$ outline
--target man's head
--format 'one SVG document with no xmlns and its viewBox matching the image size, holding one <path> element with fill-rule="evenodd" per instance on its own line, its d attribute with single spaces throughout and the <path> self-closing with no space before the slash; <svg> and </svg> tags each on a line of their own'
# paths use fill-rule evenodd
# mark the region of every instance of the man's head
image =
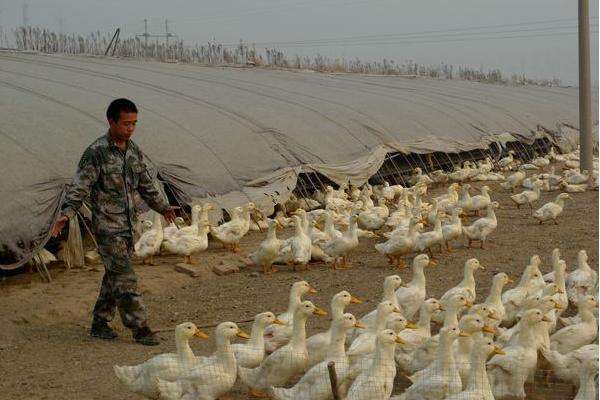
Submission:
<svg viewBox="0 0 600 400">
<path fill-rule="evenodd" d="M 106 112 L 107 119 L 109 124 L 112 137 L 117 140 L 122 141 L 128 140 L 134 133 L 137 121 L 137 117 L 138 111 L 136 105 L 131 101 L 124 98 L 120 98 L 111 102 Z"/>
</svg>

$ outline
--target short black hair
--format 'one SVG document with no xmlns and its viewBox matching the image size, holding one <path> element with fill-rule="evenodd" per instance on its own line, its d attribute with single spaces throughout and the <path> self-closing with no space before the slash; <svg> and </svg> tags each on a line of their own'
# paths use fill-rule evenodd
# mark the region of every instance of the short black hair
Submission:
<svg viewBox="0 0 600 400">
<path fill-rule="evenodd" d="M 113 100 L 108 107 L 106 112 L 106 116 L 108 120 L 112 120 L 116 122 L 119 120 L 120 114 L 121 112 L 138 113 L 138 110 L 136 106 L 131 100 L 124 98 L 118 98 L 120 99 Z"/>
</svg>

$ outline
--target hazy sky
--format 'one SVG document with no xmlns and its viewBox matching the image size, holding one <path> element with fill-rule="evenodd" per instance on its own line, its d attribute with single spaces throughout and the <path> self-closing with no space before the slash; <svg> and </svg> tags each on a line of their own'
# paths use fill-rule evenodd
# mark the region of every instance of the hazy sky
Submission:
<svg viewBox="0 0 600 400">
<path fill-rule="evenodd" d="M 171 29 L 188 43 L 205 42 L 213 37 L 224 43 L 233 43 L 242 38 L 246 41 L 260 43 L 259 48 L 265 47 L 269 41 L 287 42 L 378 35 L 368 39 L 369 44 L 359 43 L 357 37 L 341 43 L 321 42 L 317 45 L 279 45 L 290 54 L 313 55 L 319 53 L 334 57 L 357 57 L 370 60 L 386 58 L 402 62 L 409 60 L 435 64 L 442 62 L 488 68 L 499 67 L 506 73 L 521 72 L 535 78 L 560 77 L 564 83 L 577 84 L 577 0 L 571 0 L 317 0 L 62 0 L 27 0 L 29 24 L 59 29 L 61 20 L 65 32 L 87 33 L 96 30 L 107 32 L 121 26 L 126 35 L 143 32 L 143 18 L 148 18 L 150 32 L 164 32 L 164 20 L 169 18 Z M 0 24 L 5 31 L 21 24 L 23 0 L 0 0 Z M 590 0 L 592 31 L 592 51 L 594 82 L 598 83 L 598 0 Z M 466 33 L 456 29 L 474 28 Z"/>
</svg>

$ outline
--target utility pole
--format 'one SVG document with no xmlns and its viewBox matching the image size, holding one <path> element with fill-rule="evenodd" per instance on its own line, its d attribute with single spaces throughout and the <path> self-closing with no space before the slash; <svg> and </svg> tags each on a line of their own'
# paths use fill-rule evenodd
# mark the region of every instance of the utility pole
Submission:
<svg viewBox="0 0 600 400">
<path fill-rule="evenodd" d="M 24 0 L 22 7 L 22 21 L 23 27 L 25 27 L 29 26 L 28 8 L 29 6 L 27 2 L 25 1 Z"/>
<path fill-rule="evenodd" d="M 168 49 L 169 43 L 169 39 L 172 34 L 169 32 L 168 19 L 165 19 L 165 31 L 166 45 Z"/>
<path fill-rule="evenodd" d="M 147 49 L 148 45 L 148 39 L 149 35 L 148 30 L 148 23 L 147 19 L 144 19 L 144 34 L 143 34 L 145 41 L 145 46 Z"/>
<path fill-rule="evenodd" d="M 590 82 L 590 53 L 589 30 L 589 0 L 578 0 L 578 6 L 579 28 L 579 101 L 580 157 L 580 171 L 586 170 L 591 173 L 593 168 L 593 148 L 592 125 Z"/>
</svg>

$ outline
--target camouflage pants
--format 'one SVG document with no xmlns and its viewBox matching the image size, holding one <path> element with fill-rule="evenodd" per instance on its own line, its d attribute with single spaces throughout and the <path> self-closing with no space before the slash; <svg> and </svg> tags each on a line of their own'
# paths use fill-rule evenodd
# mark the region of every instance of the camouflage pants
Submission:
<svg viewBox="0 0 600 400">
<path fill-rule="evenodd" d="M 114 318 L 117 308 L 123 323 L 127 328 L 134 330 L 147 326 L 147 313 L 141 297 L 136 276 L 129 259 L 132 246 L 132 238 L 125 236 L 113 236 L 109 237 L 98 237 L 98 250 L 105 267 L 105 273 L 101 285 L 100 292 L 93 311 L 95 320 L 109 322 Z"/>
</svg>

